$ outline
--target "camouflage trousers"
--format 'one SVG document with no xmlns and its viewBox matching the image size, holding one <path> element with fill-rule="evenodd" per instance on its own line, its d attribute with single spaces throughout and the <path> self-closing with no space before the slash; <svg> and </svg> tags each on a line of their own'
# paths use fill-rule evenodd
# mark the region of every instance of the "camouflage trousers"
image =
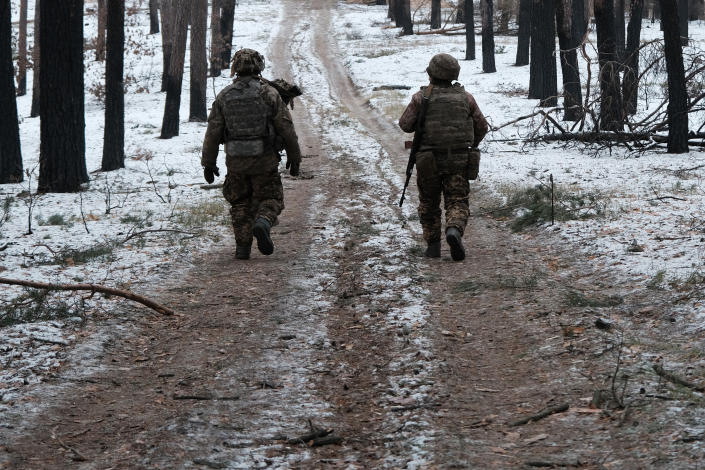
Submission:
<svg viewBox="0 0 705 470">
<path fill-rule="evenodd" d="M 283 188 L 278 170 L 267 173 L 254 175 L 230 172 L 226 176 L 223 189 L 223 193 L 226 199 L 231 205 L 230 210 L 236 241 L 240 245 L 248 245 L 252 243 L 254 222 L 257 218 L 261 217 L 269 221 L 272 226 L 276 225 L 278 216 L 284 208 L 283 193 Z"/>
<path fill-rule="evenodd" d="M 417 155 L 417 181 L 419 196 L 418 214 L 422 226 L 424 240 L 429 243 L 439 241 L 442 235 L 441 206 L 441 196 L 443 199 L 445 210 L 446 227 L 456 227 L 463 235 L 469 216 L 469 184 L 466 174 L 466 168 L 467 156 L 449 157 L 444 155 L 438 156 L 431 152 L 422 152 Z"/>
</svg>

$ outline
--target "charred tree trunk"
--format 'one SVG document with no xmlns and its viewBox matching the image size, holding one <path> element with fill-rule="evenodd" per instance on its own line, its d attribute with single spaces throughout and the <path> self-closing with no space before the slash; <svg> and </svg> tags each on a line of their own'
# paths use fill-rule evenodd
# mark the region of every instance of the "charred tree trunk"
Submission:
<svg viewBox="0 0 705 470">
<path fill-rule="evenodd" d="M 475 60 L 476 57 L 475 48 L 474 13 L 474 9 L 473 0 L 464 0 L 465 21 L 466 29 L 466 60 Z"/>
<path fill-rule="evenodd" d="M 403 7 L 404 0 L 394 0 L 394 16 L 395 26 L 399 28 L 403 27 L 403 13 L 404 5 Z"/>
<path fill-rule="evenodd" d="M 437 29 L 441 27 L 441 0 L 432 0 L 431 5 L 431 14 L 430 27 L 433 29 Z"/>
<path fill-rule="evenodd" d="M 96 61 L 105 61 L 106 18 L 106 0 L 98 0 L 97 20 L 98 24 L 97 26 L 96 47 Z"/>
<path fill-rule="evenodd" d="M 456 10 L 455 23 L 464 24 L 465 24 L 466 19 L 465 14 L 465 10 L 464 8 L 460 8 L 460 4 L 459 3 Z"/>
<path fill-rule="evenodd" d="M 32 99 L 30 117 L 38 117 L 40 114 L 40 35 L 40 4 L 41 0 L 36 0 L 35 6 L 34 27 L 34 41 L 32 53 L 33 71 Z"/>
<path fill-rule="evenodd" d="M 222 6 L 220 22 L 221 50 L 221 61 L 223 65 L 223 68 L 227 68 L 230 64 L 232 53 L 232 41 L 234 24 L 235 0 L 221 0 L 221 8 Z"/>
<path fill-rule="evenodd" d="M 624 62 L 625 44 L 625 17 L 624 13 L 625 9 L 625 0 L 614 0 L 615 16 L 615 29 L 616 51 L 617 61 Z"/>
<path fill-rule="evenodd" d="M 124 167 L 124 82 L 123 78 L 124 64 L 124 26 L 125 6 L 123 0 L 107 0 L 107 40 L 106 63 L 106 81 L 104 142 L 101 171 L 110 171 Z"/>
<path fill-rule="evenodd" d="M 190 0 L 174 0 L 174 13 L 173 34 L 172 51 L 167 78 L 166 97 L 165 108 L 160 138 L 165 139 L 171 138 L 179 135 L 179 115 L 184 68 L 185 54 L 188 26 L 188 22 L 190 14 Z"/>
<path fill-rule="evenodd" d="M 531 44 L 530 48 L 531 54 L 530 73 L 529 98 L 541 100 L 540 106 L 557 106 L 557 72 L 555 55 L 555 0 L 533 0 L 531 28 Z"/>
<path fill-rule="evenodd" d="M 20 7 L 19 31 L 18 40 L 18 61 L 17 84 L 17 96 L 25 96 L 27 92 L 26 74 L 27 64 L 27 15 L 28 9 L 27 0 L 20 0 Z"/>
<path fill-rule="evenodd" d="M 83 69 L 83 0 L 64 0 L 60 2 L 41 1 L 41 34 L 42 64 L 40 72 L 41 132 L 40 157 L 39 190 L 45 192 L 78 192 L 82 184 L 88 181 L 85 158 L 84 84 Z"/>
<path fill-rule="evenodd" d="M 518 22 L 519 24 L 517 50 L 515 64 L 517 66 L 529 65 L 529 59 L 531 31 L 531 24 L 532 0 L 520 0 Z"/>
<path fill-rule="evenodd" d="M 219 77 L 224 67 L 221 60 L 221 56 L 222 38 L 220 34 L 220 27 L 213 27 L 220 24 L 221 11 L 220 10 L 220 4 L 219 0 L 213 0 L 211 16 L 211 40 L 210 63 L 210 75 L 213 77 Z"/>
<path fill-rule="evenodd" d="M 599 60 L 599 78 L 601 95 L 600 118 L 600 126 L 602 130 L 618 131 L 623 129 L 622 106 L 619 71 L 620 66 L 616 56 L 616 49 L 613 4 L 613 0 L 595 0 L 594 8 L 597 33 L 597 41 Z"/>
<path fill-rule="evenodd" d="M 388 5 L 388 9 L 387 16 L 391 21 L 395 21 L 395 5 L 397 0 L 389 0 Z"/>
<path fill-rule="evenodd" d="M 149 5 L 150 27 L 150 34 L 156 34 L 160 32 L 159 21 L 159 0 L 149 0 Z"/>
<path fill-rule="evenodd" d="M 482 20 L 482 36 L 483 72 L 488 73 L 492 73 L 496 72 L 494 49 L 493 16 L 493 0 L 482 0 L 481 6 Z"/>
<path fill-rule="evenodd" d="M 207 121 L 206 89 L 208 69 L 206 45 L 208 10 L 208 0 L 192 0 L 191 13 L 191 36 L 190 59 L 190 106 L 189 121 L 203 122 Z"/>
<path fill-rule="evenodd" d="M 688 46 L 688 36 L 689 34 L 688 29 L 689 25 L 688 4 L 688 0 L 678 0 L 678 9 L 679 27 L 681 42 L 681 46 Z"/>
<path fill-rule="evenodd" d="M 667 148 L 669 153 L 683 153 L 688 151 L 688 120 L 687 103 L 688 97 L 685 82 L 685 76 L 682 52 L 681 37 L 682 31 L 679 26 L 679 17 L 676 4 L 671 0 L 660 0 L 662 12 L 662 22 L 664 33 L 665 50 L 668 80 L 668 89 L 669 101 L 667 113 L 669 130 Z"/>
<path fill-rule="evenodd" d="M 162 49 L 163 61 L 162 80 L 161 91 L 166 93 L 173 46 L 173 27 L 175 12 L 174 4 L 175 0 L 160 0 L 161 33 L 162 39 Z"/>
<path fill-rule="evenodd" d="M 0 184 L 19 182 L 23 180 L 23 171 L 15 90 L 13 58 L 11 40 L 12 35 L 11 16 L 11 0 L 3 0 L 0 4 L 0 105 L 1 110 L 0 117 Z"/>
<path fill-rule="evenodd" d="M 638 87 L 639 63 L 639 52 L 641 25 L 643 16 L 644 4 L 644 0 L 631 0 L 630 12 L 630 20 L 628 25 L 627 38 L 627 46 L 625 51 L 623 85 L 622 85 L 624 109 L 625 114 L 632 115 L 636 113 L 637 109 Z"/>
<path fill-rule="evenodd" d="M 560 58 L 563 80 L 564 114 L 564 120 L 569 121 L 576 121 L 581 119 L 583 114 L 581 105 L 582 99 L 582 94 L 578 64 L 577 51 L 581 39 L 572 21 L 572 8 L 574 8 L 571 0 L 558 0 L 556 8 L 556 20 L 558 31 L 560 54 Z"/>
</svg>

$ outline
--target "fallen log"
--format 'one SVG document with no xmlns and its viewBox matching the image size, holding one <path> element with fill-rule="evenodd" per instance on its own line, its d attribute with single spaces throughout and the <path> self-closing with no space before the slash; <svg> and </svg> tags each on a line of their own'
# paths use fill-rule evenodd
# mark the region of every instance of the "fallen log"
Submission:
<svg viewBox="0 0 705 470">
<path fill-rule="evenodd" d="M 465 25 L 461 25 L 463 26 L 458 26 L 447 28 L 433 30 L 425 31 L 419 31 L 414 34 L 420 35 L 439 34 L 446 34 L 451 32 L 458 31 L 465 29 Z"/>
<path fill-rule="evenodd" d="M 518 426 L 522 425 L 542 419 L 556 413 L 567 411 L 569 408 L 569 403 L 565 403 L 554 406 L 545 408 L 545 409 L 533 415 L 510 422 L 508 426 Z"/>
<path fill-rule="evenodd" d="M 13 285 L 55 291 L 88 291 L 92 293 L 100 293 L 106 295 L 111 295 L 127 299 L 142 304 L 163 315 L 173 315 L 174 311 L 147 298 L 129 291 L 109 287 L 95 284 L 57 284 L 15 279 L 4 278 L 0 277 L 0 284 Z"/>
<path fill-rule="evenodd" d="M 696 384 L 673 373 L 665 370 L 661 364 L 653 364 L 652 368 L 658 375 L 671 382 L 694 390 L 700 392 L 705 392 L 705 386 L 700 385 Z"/>
</svg>

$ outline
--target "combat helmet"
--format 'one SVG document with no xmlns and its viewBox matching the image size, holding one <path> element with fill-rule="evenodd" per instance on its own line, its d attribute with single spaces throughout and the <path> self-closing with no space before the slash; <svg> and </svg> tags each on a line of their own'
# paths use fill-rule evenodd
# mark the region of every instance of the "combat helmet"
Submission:
<svg viewBox="0 0 705 470">
<path fill-rule="evenodd" d="M 258 75 L 264 70 L 265 64 L 265 59 L 260 53 L 252 49 L 245 48 L 237 51 L 234 55 L 231 68 L 231 76 L 237 75 Z"/>
<path fill-rule="evenodd" d="M 458 79 L 460 68 L 458 61 L 451 55 L 444 53 L 440 53 L 432 57 L 426 70 L 430 77 L 442 80 L 452 81 Z"/>
</svg>

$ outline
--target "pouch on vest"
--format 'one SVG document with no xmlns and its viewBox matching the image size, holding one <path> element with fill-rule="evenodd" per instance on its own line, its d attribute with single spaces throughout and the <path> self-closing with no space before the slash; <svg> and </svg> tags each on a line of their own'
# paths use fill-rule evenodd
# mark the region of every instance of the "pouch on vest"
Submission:
<svg viewBox="0 0 705 470">
<path fill-rule="evenodd" d="M 261 156 L 264 152 L 264 139 L 250 139 L 246 140 L 231 140 L 225 143 L 225 148 L 226 154 L 230 157 L 254 157 Z"/>
<path fill-rule="evenodd" d="M 468 158 L 467 171 L 466 176 L 468 180 L 473 180 L 477 179 L 479 172 L 479 168 L 481 155 L 479 149 L 473 148 L 468 151 Z"/>
</svg>

